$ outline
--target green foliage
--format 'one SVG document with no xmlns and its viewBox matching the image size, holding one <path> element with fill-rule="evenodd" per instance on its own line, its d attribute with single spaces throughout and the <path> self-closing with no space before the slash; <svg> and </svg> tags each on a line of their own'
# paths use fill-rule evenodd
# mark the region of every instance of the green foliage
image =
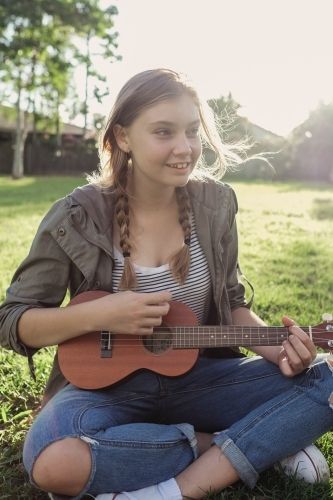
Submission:
<svg viewBox="0 0 333 500">
<path fill-rule="evenodd" d="M 229 172 L 230 178 L 234 179 L 240 177 L 244 179 L 263 179 L 282 178 L 285 167 L 285 154 L 284 152 L 286 145 L 285 139 L 262 128 L 252 123 L 245 117 L 239 115 L 240 104 L 233 98 L 230 92 L 227 97 L 222 96 L 217 99 L 212 99 L 208 101 L 208 105 L 212 108 L 216 117 L 220 135 L 223 143 L 238 146 L 241 152 L 243 150 L 244 163 L 234 172 Z M 207 155 L 209 159 L 209 153 Z"/>
<path fill-rule="evenodd" d="M 321 103 L 315 110 L 311 112 L 307 120 L 294 130 L 290 139 L 289 154 L 289 165 L 290 172 L 294 178 L 304 179 L 308 179 L 316 181 L 321 180 L 333 182 L 333 102 L 326 104 Z"/>
<path fill-rule="evenodd" d="M 212 99 L 208 100 L 208 105 L 210 106 L 218 120 L 218 124 L 222 140 L 228 142 L 233 139 L 240 140 L 243 136 L 240 135 L 241 133 L 239 129 L 241 126 L 241 119 L 238 115 L 238 111 L 241 106 L 238 102 L 234 100 L 231 93 L 229 93 L 228 96 L 221 96 L 216 99 Z"/>
<path fill-rule="evenodd" d="M 333 257 L 332 248 L 333 232 L 332 189 L 326 186 L 289 183 L 282 184 L 238 182 L 233 184 L 239 199 L 240 260 L 242 269 L 256 289 L 254 308 L 269 324 L 281 325 L 281 316 L 286 313 L 302 324 L 315 324 L 320 322 L 322 312 L 332 312 L 333 280 Z M 11 500 L 47 500 L 47 496 L 30 487 L 21 462 L 22 444 L 26 432 L 30 425 L 39 402 L 51 365 L 53 349 L 42 349 L 35 357 L 37 383 L 31 380 L 25 359 L 11 352 L 0 349 L 0 454 L 0 498 Z M 76 185 L 85 183 L 84 178 L 60 177 L 26 178 L 15 182 L 5 177 L 0 177 L 0 301 L 4 298 L 6 288 L 16 267 L 26 254 L 39 221 L 54 200 L 70 192 Z M 215 500 L 305 500 L 330 499 L 333 495 L 333 482 L 321 485 L 308 485 L 285 476 L 278 471 L 270 470 L 263 473 L 255 489 L 251 491 L 239 483 L 225 490 L 220 494 L 209 494 L 206 499 Z M 333 470 L 333 433 L 327 433 L 317 442 Z"/>
<path fill-rule="evenodd" d="M 69 35 L 68 28 L 60 24 L 60 17 L 49 14 L 47 7 L 50 2 L 37 1 L 32 10 L 27 1 L 22 0 L 17 2 L 8 2 L 6 9 L 1 11 L 0 17 L 1 21 L 0 42 L 2 58 L 2 63 L 1 73 L 11 91 L 18 92 L 20 88 L 26 90 L 26 102 L 33 98 L 41 101 L 41 105 L 47 105 L 48 91 L 43 86 L 48 85 L 62 94 L 64 90 L 63 79 L 55 78 L 56 74 L 54 69 L 57 65 L 61 67 L 62 73 L 67 76 L 66 84 L 68 84 L 70 73 L 70 64 L 64 56 L 64 51 L 69 47 Z"/>
<path fill-rule="evenodd" d="M 39 0 L 34 3 L 34 9 L 29 8 L 30 2 L 23 0 L 19 0 L 15 2 L 6 2 L 6 7 L 2 7 L 0 11 L 0 44 L 3 62 L 2 73 L 8 84 L 12 84 L 12 89 L 17 90 L 18 80 L 27 93 L 32 92 L 34 97 L 39 102 L 40 112 L 46 113 L 50 111 L 54 114 L 54 107 L 60 103 L 66 96 L 74 65 L 72 61 L 82 62 L 82 56 L 73 43 L 73 36 L 86 38 L 88 36 L 101 38 L 102 54 L 112 61 L 117 35 L 113 30 L 113 16 L 117 14 L 116 8 L 110 7 L 105 10 L 101 9 L 97 0 L 58 0 L 54 2 L 47 0 Z M 87 53 L 84 60 L 91 65 L 91 59 Z M 47 108 L 51 102 L 51 109 Z"/>
<path fill-rule="evenodd" d="M 93 70 L 89 45 L 91 39 L 99 40 L 100 53 L 110 61 L 113 61 L 117 35 L 113 28 L 113 16 L 117 14 L 117 10 L 114 6 L 104 10 L 100 8 L 98 0 L 36 0 L 31 9 L 31 2 L 24 0 L 16 0 L 15 2 L 3 1 L 0 6 L 0 76 L 4 84 L 3 100 L 15 98 L 18 120 L 22 109 L 33 114 L 34 130 L 38 129 L 38 117 L 40 127 L 53 123 L 57 133 L 59 133 L 59 109 L 70 92 L 75 95 L 71 84 L 75 64 L 85 63 L 87 70 L 87 84 L 90 77 L 95 76 L 99 84 L 105 79 Z M 22 158 L 23 154 L 21 131 L 23 124 L 18 121 L 16 133 L 16 153 L 12 175 L 18 177 L 22 176 L 23 164 Z M 83 56 L 74 42 L 74 38 L 87 40 L 87 53 Z M 97 88 L 91 97 L 99 100 L 107 91 Z M 88 93 L 86 93 L 84 111 L 85 117 L 88 109 Z"/>
<path fill-rule="evenodd" d="M 288 138 L 281 137 L 253 124 L 246 118 L 239 115 L 240 104 L 235 101 L 230 92 L 228 96 L 209 100 L 208 103 L 214 111 L 220 123 L 220 133 L 222 140 L 229 144 L 243 143 L 246 137 L 250 146 L 247 150 L 249 161 L 245 162 L 235 175 L 229 174 L 233 180 L 240 176 L 244 179 L 273 179 L 277 180 L 292 179 L 333 182 L 333 102 L 326 104 L 320 103 L 317 108 L 311 112 L 307 120 L 295 129 Z M 256 157 L 262 154 L 269 162 L 264 162 Z"/>
<path fill-rule="evenodd" d="M 116 6 L 111 6 L 104 10 L 99 9 L 98 0 L 84 0 L 80 5 L 80 14 L 76 19 L 76 33 L 85 40 L 86 49 L 84 54 L 81 50 L 77 49 L 75 55 L 77 61 L 85 66 L 86 70 L 85 83 L 85 96 L 84 101 L 81 105 L 81 112 L 84 116 L 84 127 L 86 130 L 89 110 L 89 103 L 92 97 L 100 103 L 109 91 L 105 84 L 106 78 L 93 67 L 91 57 L 92 47 L 96 46 L 96 41 L 98 41 L 98 49 L 93 51 L 95 56 L 99 55 L 109 62 L 122 59 L 119 55 L 115 55 L 116 41 L 118 34 L 113 29 L 113 18 L 118 12 Z M 93 92 L 88 92 L 91 85 L 91 80 L 94 84 Z"/>
</svg>

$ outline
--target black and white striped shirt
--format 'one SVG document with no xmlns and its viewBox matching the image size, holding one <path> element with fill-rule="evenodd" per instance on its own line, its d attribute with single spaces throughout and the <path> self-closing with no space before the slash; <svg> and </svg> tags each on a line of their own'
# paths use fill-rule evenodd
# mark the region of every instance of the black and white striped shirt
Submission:
<svg viewBox="0 0 333 500">
<path fill-rule="evenodd" d="M 200 324 L 205 324 L 208 314 L 211 295 L 211 280 L 207 261 L 198 241 L 194 217 L 192 216 L 191 242 L 190 249 L 191 260 L 189 272 L 186 282 L 182 285 L 175 281 L 169 269 L 169 263 L 158 267 L 146 267 L 134 264 L 137 280 L 136 292 L 153 292 L 169 290 L 172 294 L 172 300 L 180 301 L 188 306 L 196 315 Z M 112 285 L 114 292 L 119 291 L 119 284 L 123 271 L 124 263 L 124 258 L 117 248 L 114 248 L 115 265 L 113 270 L 112 281 Z"/>
</svg>

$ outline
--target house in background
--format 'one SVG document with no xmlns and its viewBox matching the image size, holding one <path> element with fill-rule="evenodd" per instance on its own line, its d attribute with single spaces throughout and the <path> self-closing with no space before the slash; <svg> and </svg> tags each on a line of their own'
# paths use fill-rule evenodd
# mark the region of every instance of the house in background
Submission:
<svg viewBox="0 0 333 500">
<path fill-rule="evenodd" d="M 90 172 L 97 168 L 98 161 L 95 132 L 90 130 L 85 132 L 84 128 L 72 124 L 61 124 L 61 133 L 58 139 L 55 133 L 44 132 L 38 132 L 33 135 L 33 122 L 31 114 L 26 114 L 25 130 L 27 134 L 24 147 L 24 172 L 27 174 L 58 174 Z M 7 106 L 0 106 L 0 174 L 10 174 L 12 169 L 14 150 L 16 127 L 15 109 Z"/>
</svg>

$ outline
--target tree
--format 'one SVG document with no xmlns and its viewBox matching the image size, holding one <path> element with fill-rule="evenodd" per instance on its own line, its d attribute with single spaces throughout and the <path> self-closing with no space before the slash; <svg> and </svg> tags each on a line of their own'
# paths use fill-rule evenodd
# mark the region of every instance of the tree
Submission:
<svg viewBox="0 0 333 500">
<path fill-rule="evenodd" d="M 237 111 L 242 107 L 232 96 L 231 92 L 229 92 L 228 96 L 221 96 L 216 99 L 212 99 L 208 100 L 208 104 L 211 108 L 218 122 L 219 133 L 220 133 L 222 140 L 228 142 L 241 140 L 244 136 L 244 132 L 241 126 L 241 119 Z"/>
<path fill-rule="evenodd" d="M 324 181 L 333 182 L 333 102 L 326 104 L 320 103 L 317 108 L 310 113 L 308 119 L 293 131 L 290 140 L 290 160 L 289 165 L 290 177 L 301 179 L 307 179 L 315 181 Z"/>
<path fill-rule="evenodd" d="M 285 162 L 285 139 L 252 123 L 245 117 L 239 115 L 239 111 L 241 106 L 233 97 L 231 93 L 226 96 L 221 96 L 217 99 L 211 99 L 208 102 L 218 120 L 219 131 L 222 141 L 227 145 L 231 146 L 243 159 L 241 166 L 237 168 L 235 173 L 238 177 L 249 178 L 266 178 L 281 177 Z"/>
<path fill-rule="evenodd" d="M 96 1 L 92 6 L 92 2 L 86 1 L 83 4 L 81 13 L 86 17 L 88 15 L 92 22 L 88 24 L 82 24 L 79 28 L 79 34 L 85 39 L 85 54 L 82 54 L 78 51 L 76 56 L 78 61 L 85 65 L 85 95 L 81 109 L 84 116 L 84 130 L 86 131 L 88 124 L 89 107 L 88 103 L 90 99 L 90 83 L 92 79 L 95 83 L 92 96 L 100 103 L 103 97 L 108 94 L 108 88 L 104 85 L 106 81 L 106 77 L 94 69 L 92 62 L 92 56 L 101 56 L 106 60 L 110 62 L 121 59 L 121 56 L 115 55 L 114 50 L 117 46 L 115 39 L 118 34 L 113 32 L 113 16 L 117 14 L 117 9 L 113 6 L 108 7 L 105 11 L 101 11 L 96 4 Z"/>
<path fill-rule="evenodd" d="M 117 14 L 116 8 L 110 8 L 104 11 L 99 8 L 97 0 L 35 0 L 32 10 L 30 0 L 0 0 L 0 74 L 5 84 L 5 96 L 11 94 L 15 96 L 16 116 L 15 150 L 12 174 L 15 179 L 23 176 L 23 155 L 24 143 L 27 132 L 27 113 L 30 112 L 34 117 L 34 131 L 38 114 L 54 118 L 59 132 L 59 110 L 68 93 L 73 70 L 72 62 L 78 60 L 78 52 L 73 42 L 74 36 L 86 36 L 91 26 L 97 21 L 97 28 L 94 27 L 94 36 L 102 35 L 102 42 L 107 45 L 104 53 L 112 53 L 117 34 L 112 31 L 112 16 Z M 85 61 L 91 66 L 90 54 Z"/>
</svg>

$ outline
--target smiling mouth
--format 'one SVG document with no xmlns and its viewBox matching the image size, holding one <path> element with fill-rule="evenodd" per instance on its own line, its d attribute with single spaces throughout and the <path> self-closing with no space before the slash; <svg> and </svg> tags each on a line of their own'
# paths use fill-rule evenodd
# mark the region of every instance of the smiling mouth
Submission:
<svg viewBox="0 0 333 500">
<path fill-rule="evenodd" d="M 190 162 L 180 162 L 182 163 L 166 164 L 168 167 L 176 169 L 181 170 L 188 168 L 191 164 Z"/>
</svg>

